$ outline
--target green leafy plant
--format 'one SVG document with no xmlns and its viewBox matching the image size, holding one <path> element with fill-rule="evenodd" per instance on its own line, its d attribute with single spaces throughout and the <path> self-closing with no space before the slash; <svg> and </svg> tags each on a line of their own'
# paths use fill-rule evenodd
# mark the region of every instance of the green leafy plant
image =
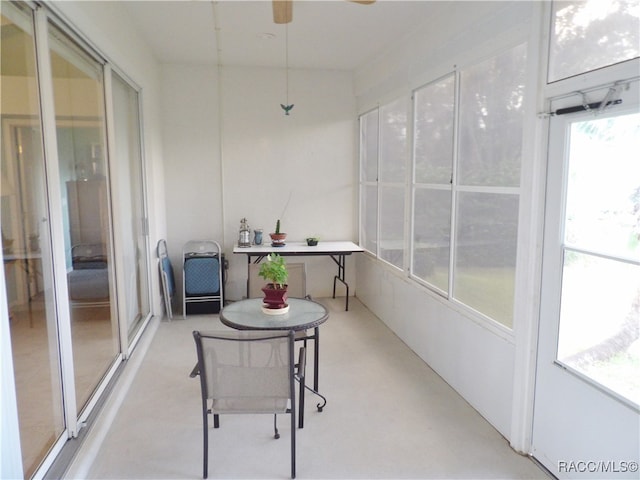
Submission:
<svg viewBox="0 0 640 480">
<path fill-rule="evenodd" d="M 271 283 L 273 283 L 276 287 L 281 288 L 285 285 L 288 278 L 288 271 L 283 257 L 275 253 L 272 253 L 266 256 L 266 261 L 260 264 L 259 276 Z"/>
</svg>

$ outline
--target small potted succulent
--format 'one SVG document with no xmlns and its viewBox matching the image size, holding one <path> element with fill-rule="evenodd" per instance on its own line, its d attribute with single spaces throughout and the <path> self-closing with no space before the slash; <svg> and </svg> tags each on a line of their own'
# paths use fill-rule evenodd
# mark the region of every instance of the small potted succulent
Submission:
<svg viewBox="0 0 640 480">
<path fill-rule="evenodd" d="M 307 237 L 306 240 L 308 246 L 317 246 L 319 239 L 318 237 Z"/>
<path fill-rule="evenodd" d="M 287 307 L 287 286 L 286 282 L 288 278 L 288 270 L 284 258 L 278 254 L 272 253 L 267 256 L 265 261 L 260 265 L 259 276 L 265 279 L 268 283 L 261 289 L 265 295 L 264 301 L 265 308 L 270 309 L 282 309 Z"/>
<path fill-rule="evenodd" d="M 273 247 L 281 247 L 285 245 L 285 241 L 287 234 L 285 233 L 281 233 L 281 228 L 280 219 L 277 219 L 276 225 L 275 232 L 269 234 L 271 238 Z"/>
</svg>

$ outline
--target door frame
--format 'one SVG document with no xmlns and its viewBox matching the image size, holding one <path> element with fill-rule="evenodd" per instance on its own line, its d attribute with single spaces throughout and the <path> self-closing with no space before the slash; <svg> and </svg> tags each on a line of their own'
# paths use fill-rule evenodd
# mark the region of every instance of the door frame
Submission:
<svg viewBox="0 0 640 480">
<path fill-rule="evenodd" d="M 591 380 L 567 367 L 557 360 L 560 297 L 563 268 L 562 253 L 569 141 L 568 132 L 570 124 L 584 119 L 616 116 L 638 111 L 638 74 L 620 78 L 634 82 L 630 93 L 622 92 L 624 103 L 602 113 L 601 117 L 593 117 L 593 112 L 580 112 L 562 117 L 555 116 L 548 122 L 546 196 L 545 201 L 542 276 L 536 369 L 536 383 L 532 424 L 531 454 L 558 478 L 570 478 L 586 474 L 599 475 L 617 473 L 621 475 L 635 473 L 629 467 L 634 461 L 637 469 L 637 435 L 630 431 L 626 440 L 622 436 L 625 428 L 638 423 L 639 408 L 633 402 L 627 401 Z M 574 91 L 546 99 L 550 110 L 604 100 L 604 93 L 617 82 L 585 85 L 585 78 L 575 78 L 565 82 L 566 85 L 581 86 L 580 92 Z M 562 434 L 577 435 L 587 443 L 589 436 L 597 428 L 600 433 L 598 439 L 608 438 L 613 441 L 590 442 L 600 448 L 577 450 L 576 442 L 568 442 Z M 581 392 L 579 405 L 568 395 L 562 395 L 553 386 L 558 382 Z M 604 411 L 613 412 L 603 421 L 591 413 Z M 585 418 L 589 418 L 593 431 L 585 427 Z M 620 69 L 619 64 L 609 72 L 611 76 Z M 601 79 L 604 72 L 598 72 L 593 78 Z M 627 62 L 627 66 L 639 64 L 635 61 Z M 583 93 L 590 98 L 586 102 Z"/>
</svg>

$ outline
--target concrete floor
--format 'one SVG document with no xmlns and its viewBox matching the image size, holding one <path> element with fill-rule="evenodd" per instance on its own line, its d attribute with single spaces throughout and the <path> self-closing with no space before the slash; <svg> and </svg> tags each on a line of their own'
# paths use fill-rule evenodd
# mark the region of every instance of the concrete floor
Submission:
<svg viewBox="0 0 640 480">
<path fill-rule="evenodd" d="M 514 452 L 506 440 L 380 321 L 356 299 L 350 300 L 350 312 L 344 312 L 344 299 L 318 299 L 330 310 L 330 319 L 321 327 L 320 390 L 329 400 L 322 413 L 317 411 L 315 398 L 308 394 L 305 412 L 305 427 L 297 432 L 297 477 L 313 479 L 536 479 L 550 478 L 533 461 Z M 226 330 L 215 315 L 156 322 L 150 327 L 155 330 L 136 352 L 67 473 L 66 478 L 117 479 L 196 479 L 202 476 L 202 439 L 199 380 L 188 378 L 196 359 L 192 330 Z M 273 440 L 273 417 L 266 415 L 221 416 L 221 429 L 210 429 L 209 478 L 240 479 L 289 478 L 289 418 L 279 417 L 280 440 Z"/>
</svg>

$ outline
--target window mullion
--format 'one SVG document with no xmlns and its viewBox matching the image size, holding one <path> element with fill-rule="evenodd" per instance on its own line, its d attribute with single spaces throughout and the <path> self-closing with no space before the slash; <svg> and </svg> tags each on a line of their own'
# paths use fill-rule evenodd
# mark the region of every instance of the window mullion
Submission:
<svg viewBox="0 0 640 480">
<path fill-rule="evenodd" d="M 451 207 L 450 228 L 449 261 L 449 272 L 447 298 L 453 299 L 453 292 L 455 269 L 456 235 L 457 199 L 457 190 L 459 143 L 459 136 L 460 118 L 459 114 L 460 100 L 460 72 L 456 69 L 454 73 L 455 77 L 454 96 L 454 117 L 453 142 L 452 153 L 453 151 L 451 182 Z"/>
<path fill-rule="evenodd" d="M 378 121 L 377 130 L 376 165 L 376 238 L 376 258 L 380 259 L 381 253 L 380 243 L 381 233 L 381 227 L 380 229 L 381 222 L 380 193 L 381 190 L 380 185 L 380 179 L 381 169 L 380 165 L 381 137 L 382 122 L 380 112 L 380 108 L 378 105 L 377 112 L 377 123 Z"/>
</svg>

